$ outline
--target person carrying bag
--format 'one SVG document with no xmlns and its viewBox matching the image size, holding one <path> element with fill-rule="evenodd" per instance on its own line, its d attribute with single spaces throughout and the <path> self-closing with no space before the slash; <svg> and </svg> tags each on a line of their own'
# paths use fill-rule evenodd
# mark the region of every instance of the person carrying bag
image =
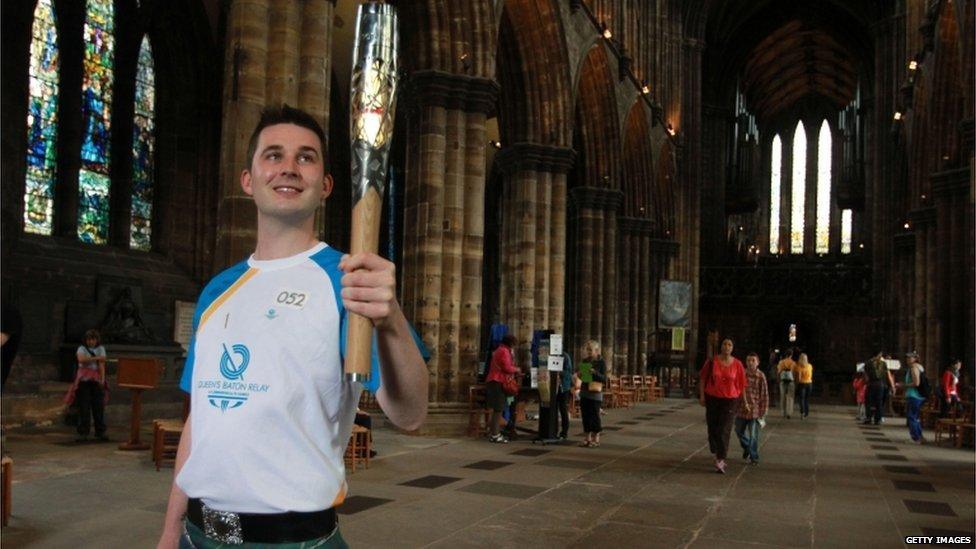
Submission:
<svg viewBox="0 0 976 549">
<path fill-rule="evenodd" d="M 519 391 L 519 383 L 516 375 L 518 371 L 514 359 L 514 348 L 517 344 L 517 338 L 510 334 L 503 337 L 501 344 L 496 348 L 492 355 L 486 380 L 486 407 L 492 410 L 489 439 L 493 443 L 507 443 L 509 439 L 500 433 L 500 425 L 502 414 L 508 403 L 508 398 L 516 396 Z"/>
<path fill-rule="evenodd" d="M 585 440 L 579 444 L 583 447 L 598 447 L 601 429 L 600 410 L 603 399 L 603 385 L 606 380 L 606 364 L 600 353 L 600 343 L 594 340 L 590 340 L 583 347 L 583 358 L 578 367 L 578 376 L 581 381 L 580 400 L 580 408 L 585 436 Z"/>
<path fill-rule="evenodd" d="M 785 358 L 780 361 L 777 366 L 777 371 L 780 384 L 780 405 L 783 417 L 790 419 L 794 404 L 795 389 L 794 372 L 796 365 L 795 359 L 798 355 L 797 349 L 791 349 Z"/>
</svg>

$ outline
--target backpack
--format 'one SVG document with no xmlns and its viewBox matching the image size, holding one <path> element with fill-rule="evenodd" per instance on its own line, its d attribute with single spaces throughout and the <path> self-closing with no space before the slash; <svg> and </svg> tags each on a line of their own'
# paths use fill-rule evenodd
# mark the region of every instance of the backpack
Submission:
<svg viewBox="0 0 976 549">
<path fill-rule="evenodd" d="M 864 370 L 869 382 L 883 381 L 885 378 L 884 372 L 886 368 L 885 362 L 881 360 L 876 361 L 872 359 L 865 364 Z"/>
<path fill-rule="evenodd" d="M 930 397 L 932 393 L 932 389 L 929 381 L 927 377 L 924 372 L 919 372 L 919 383 L 916 389 L 921 396 L 926 399 Z"/>
</svg>

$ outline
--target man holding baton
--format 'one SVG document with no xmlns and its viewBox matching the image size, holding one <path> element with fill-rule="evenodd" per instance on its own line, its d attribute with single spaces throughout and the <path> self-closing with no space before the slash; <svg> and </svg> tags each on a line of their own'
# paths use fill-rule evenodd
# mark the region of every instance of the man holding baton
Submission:
<svg viewBox="0 0 976 549">
<path fill-rule="evenodd" d="M 257 206 L 257 244 L 252 257 L 216 276 L 201 293 L 194 319 L 194 334 L 180 386 L 191 395 L 192 411 L 182 434 L 160 547 L 214 547 L 221 544 L 261 543 L 329 547 L 345 547 L 337 526 L 335 508 L 346 494 L 343 459 L 362 387 L 374 391 L 384 412 L 395 424 L 410 431 L 419 427 L 426 414 L 428 377 L 419 341 L 396 302 L 395 265 L 370 252 L 346 256 L 316 239 L 313 216 L 320 203 L 331 193 L 333 182 L 326 169 L 323 131 L 314 118 L 302 111 L 285 106 L 266 110 L 251 137 L 248 155 L 251 164 L 241 173 L 241 186 Z M 371 372 L 366 383 L 349 380 L 342 371 L 349 312 L 369 318 L 374 330 Z"/>
</svg>

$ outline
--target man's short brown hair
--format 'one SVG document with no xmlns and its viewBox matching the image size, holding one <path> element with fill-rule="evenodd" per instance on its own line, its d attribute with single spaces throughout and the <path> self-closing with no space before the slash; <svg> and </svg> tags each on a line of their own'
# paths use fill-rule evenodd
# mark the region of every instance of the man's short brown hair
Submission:
<svg viewBox="0 0 976 549">
<path fill-rule="evenodd" d="M 330 174 L 330 167 L 326 150 L 326 138 L 322 127 L 312 115 L 303 110 L 291 107 L 285 103 L 279 106 L 269 106 L 262 111 L 260 120 L 254 129 L 250 137 L 247 152 L 247 169 L 251 169 L 259 138 L 261 131 L 270 126 L 281 124 L 292 124 L 312 131 L 319 138 L 321 149 L 321 155 L 323 160 L 324 174 Z"/>
</svg>

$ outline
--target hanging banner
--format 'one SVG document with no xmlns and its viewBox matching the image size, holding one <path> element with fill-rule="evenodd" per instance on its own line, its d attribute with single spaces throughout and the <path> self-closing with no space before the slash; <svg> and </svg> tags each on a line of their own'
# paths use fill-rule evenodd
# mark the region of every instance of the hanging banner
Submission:
<svg viewBox="0 0 976 549">
<path fill-rule="evenodd" d="M 683 328 L 677 327 L 679 328 L 673 328 L 671 332 L 672 337 L 671 340 L 671 349 L 674 351 L 684 351 L 685 349 L 686 330 Z"/>
<path fill-rule="evenodd" d="M 661 327 L 666 328 L 680 327 L 685 328 L 690 327 L 692 298 L 691 292 L 692 288 L 689 282 L 669 280 L 661 280 L 659 288 L 659 323 Z"/>
</svg>

